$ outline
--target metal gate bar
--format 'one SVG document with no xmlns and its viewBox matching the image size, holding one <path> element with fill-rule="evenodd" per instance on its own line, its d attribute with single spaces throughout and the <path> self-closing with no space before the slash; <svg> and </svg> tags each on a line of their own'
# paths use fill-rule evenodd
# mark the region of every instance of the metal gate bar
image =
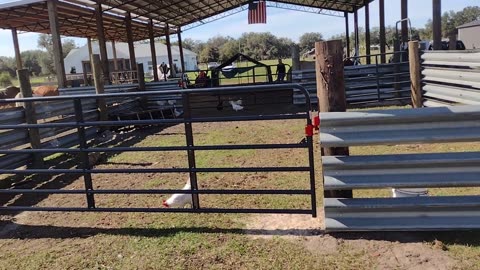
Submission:
<svg viewBox="0 0 480 270">
<path fill-rule="evenodd" d="M 0 189 L 0 194 L 86 194 L 88 207 L 43 207 L 21 206 L 1 206 L 0 211 L 63 211 L 86 212 L 169 212 L 192 213 L 273 213 L 296 214 L 310 214 L 316 216 L 316 203 L 313 142 L 311 134 L 306 134 L 306 140 L 296 144 L 289 143 L 281 144 L 204 145 L 200 146 L 194 145 L 194 138 L 192 128 L 192 123 L 273 120 L 305 119 L 307 127 L 312 128 L 312 122 L 310 116 L 311 105 L 308 91 L 300 85 L 294 84 L 273 85 L 184 90 L 105 94 L 97 95 L 85 95 L 14 99 L 2 100 L 0 103 L 17 102 L 56 101 L 61 100 L 74 102 L 76 121 L 72 122 L 12 125 L 0 125 L 0 130 L 9 129 L 47 128 L 69 127 L 78 129 L 79 148 L 31 149 L 0 149 L 0 155 L 25 154 L 42 153 L 46 154 L 61 153 L 79 153 L 84 165 L 77 169 L 26 169 L 22 170 L 6 169 L 0 169 L 0 173 L 5 174 L 27 175 L 32 174 L 62 174 L 83 176 L 85 184 L 85 190 L 39 189 Z M 305 95 L 306 103 L 304 112 L 296 114 L 281 114 L 217 117 L 191 117 L 189 98 L 191 94 L 202 94 L 231 95 L 243 93 L 254 93 L 295 89 Z M 81 100 L 86 99 L 140 97 L 153 96 L 151 95 L 183 95 L 183 103 L 184 117 L 175 119 L 130 120 L 112 121 L 84 121 Z M 91 127 L 158 125 L 165 124 L 185 124 L 186 146 L 146 147 L 89 148 L 85 134 L 85 128 Z M 238 150 L 245 149 L 308 149 L 308 166 L 252 167 L 224 168 L 197 168 L 195 162 L 195 151 Z M 266 190 L 199 189 L 196 177 L 197 173 L 216 173 L 241 172 L 308 172 L 310 189 L 288 190 L 280 190 L 276 189 Z M 115 169 L 98 169 L 90 168 L 88 162 L 88 154 L 96 152 L 135 152 L 138 151 L 186 151 L 188 156 L 188 168 Z M 118 189 L 94 190 L 92 182 L 92 174 L 107 174 L 110 173 L 189 173 L 191 182 L 192 190 L 154 189 L 122 190 Z M 202 208 L 198 198 L 200 194 L 245 195 L 310 195 L 311 209 L 246 209 Z M 193 198 L 193 208 L 186 208 L 115 208 L 95 207 L 94 194 L 175 194 L 173 193 L 192 194 Z"/>
</svg>

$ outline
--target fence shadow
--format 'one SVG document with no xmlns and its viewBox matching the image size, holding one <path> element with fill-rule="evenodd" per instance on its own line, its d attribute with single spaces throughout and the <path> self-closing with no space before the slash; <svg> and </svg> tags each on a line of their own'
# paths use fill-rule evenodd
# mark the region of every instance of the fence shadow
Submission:
<svg viewBox="0 0 480 270">
<path fill-rule="evenodd" d="M 437 239 L 447 245 L 461 245 L 477 247 L 480 246 L 480 231 L 461 231 L 439 232 L 364 232 L 332 233 L 326 234 L 322 229 L 257 229 L 225 228 L 203 227 L 149 228 L 108 228 L 86 227 L 75 227 L 44 225 L 29 225 L 19 224 L 9 221 L 0 221 L 0 227 L 4 229 L 2 234 L 0 231 L 0 239 L 36 239 L 51 238 L 55 239 L 86 238 L 100 234 L 118 236 L 162 237 L 169 237 L 183 233 L 214 234 L 228 234 L 258 236 L 317 236 L 328 235 L 337 239 L 348 240 L 356 240 L 360 239 L 365 240 L 386 241 L 394 243 L 413 243 L 432 242 Z"/>
</svg>

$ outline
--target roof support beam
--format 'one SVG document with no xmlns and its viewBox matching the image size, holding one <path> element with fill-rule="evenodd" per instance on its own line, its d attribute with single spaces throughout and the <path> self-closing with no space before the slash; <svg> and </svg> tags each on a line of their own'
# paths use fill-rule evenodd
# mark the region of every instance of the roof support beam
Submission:
<svg viewBox="0 0 480 270">
<path fill-rule="evenodd" d="M 12 37 L 14 45 L 15 56 L 16 62 L 16 66 L 17 70 L 21 70 L 22 68 L 22 63 L 20 49 L 18 40 L 18 36 L 16 28 L 12 28 Z"/>
<path fill-rule="evenodd" d="M 110 76 L 108 56 L 107 52 L 105 35 L 103 17 L 103 13 L 101 4 L 97 4 L 95 10 L 96 21 L 97 27 L 97 35 L 99 46 L 101 62 L 102 62 L 102 66 L 104 82 L 108 83 L 109 85 L 110 81 Z M 93 62 L 90 63 L 93 64 Z"/>
<path fill-rule="evenodd" d="M 355 56 L 359 56 L 360 52 L 359 51 L 359 32 L 358 15 L 358 10 L 359 9 L 355 8 L 354 15 L 354 27 L 355 45 Z"/>
<path fill-rule="evenodd" d="M 368 2 L 365 6 L 365 41 L 366 55 L 368 56 L 366 59 L 366 64 L 371 64 L 371 57 L 370 59 L 371 52 L 370 48 L 371 44 L 370 37 L 370 19 L 369 4 Z"/>
<path fill-rule="evenodd" d="M 170 70 L 170 76 L 173 77 L 175 76 L 175 72 L 173 64 L 173 59 L 171 47 L 170 36 L 170 32 L 169 25 L 167 24 L 165 29 L 166 37 L 166 43 L 167 49 L 168 59 Z"/>
<path fill-rule="evenodd" d="M 184 54 L 183 49 L 181 33 L 181 29 L 179 28 L 177 33 L 178 37 L 178 43 L 180 56 L 181 64 L 181 69 L 182 73 L 184 73 L 186 69 L 185 66 Z"/>
<path fill-rule="evenodd" d="M 404 21 L 402 21 L 401 26 L 402 46 L 403 48 L 408 42 L 408 21 L 406 20 Z M 401 19 L 403 20 L 408 18 L 408 0 L 401 0 Z"/>
<path fill-rule="evenodd" d="M 344 13 L 345 18 L 346 36 L 346 57 L 349 58 L 350 58 L 350 49 L 351 51 L 350 44 L 350 38 L 349 21 L 349 13 L 347 12 Z"/>
<path fill-rule="evenodd" d="M 51 0 L 47 2 L 49 19 L 50 27 L 50 31 L 52 36 L 53 48 L 53 52 L 54 64 L 56 71 L 58 86 L 62 88 L 67 86 L 66 83 L 66 76 L 63 57 L 62 46 L 61 42 L 60 31 L 57 14 L 57 0 Z"/>
<path fill-rule="evenodd" d="M 158 72 L 157 57 L 156 53 L 155 40 L 153 29 L 153 21 L 154 20 L 150 19 L 148 27 L 149 33 L 150 44 L 152 61 L 152 70 L 155 83 L 159 81 Z"/>
<path fill-rule="evenodd" d="M 111 43 L 112 47 L 113 59 L 114 71 L 118 71 L 119 70 L 118 65 L 117 55 L 116 48 L 116 44 L 114 40 L 112 40 Z"/>
<path fill-rule="evenodd" d="M 380 29 L 379 33 L 380 37 L 380 49 L 381 59 L 381 63 L 386 63 L 386 54 L 385 56 L 386 50 L 386 39 L 385 20 L 385 0 L 379 0 L 379 11 L 380 17 L 379 15 L 380 21 Z"/>
<path fill-rule="evenodd" d="M 432 4 L 433 6 L 433 49 L 436 50 L 440 50 L 442 49 L 441 42 L 442 37 L 441 20 L 441 0 L 433 0 Z"/>
<path fill-rule="evenodd" d="M 130 66 L 131 70 L 137 70 L 136 58 L 135 53 L 133 37 L 132 32 L 132 23 L 131 14 L 129 13 L 127 13 L 127 15 L 125 19 L 127 34 L 127 39 L 129 50 L 130 62 Z"/>
</svg>

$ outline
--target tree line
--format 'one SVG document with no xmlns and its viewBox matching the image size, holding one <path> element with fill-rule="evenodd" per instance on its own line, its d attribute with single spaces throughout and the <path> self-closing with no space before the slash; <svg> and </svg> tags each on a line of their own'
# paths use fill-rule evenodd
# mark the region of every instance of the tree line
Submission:
<svg viewBox="0 0 480 270">
<path fill-rule="evenodd" d="M 34 50 L 29 50 L 21 52 L 21 57 L 24 68 L 29 70 L 31 76 L 51 75 L 56 73 L 53 57 L 53 43 L 51 35 L 41 34 L 37 41 L 37 47 L 40 49 Z M 12 77 L 16 77 L 16 64 L 15 57 L 0 56 L 0 73 L 7 73 Z M 62 47 L 63 57 L 66 57 L 71 50 L 77 48 L 75 42 L 71 39 L 64 39 L 62 42 Z"/>
</svg>

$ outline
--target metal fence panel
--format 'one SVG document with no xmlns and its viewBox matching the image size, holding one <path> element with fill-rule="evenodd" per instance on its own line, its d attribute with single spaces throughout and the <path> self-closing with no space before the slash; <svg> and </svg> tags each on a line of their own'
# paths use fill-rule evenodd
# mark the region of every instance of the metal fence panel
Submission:
<svg viewBox="0 0 480 270">
<path fill-rule="evenodd" d="M 480 50 L 472 51 L 428 51 L 422 54 L 422 67 L 424 98 L 424 106 L 429 107 L 444 106 L 461 105 L 480 104 Z"/>
<path fill-rule="evenodd" d="M 365 104 L 376 105 L 380 105 L 384 102 L 393 101 L 402 101 L 409 102 L 410 96 L 410 92 L 409 67 L 408 62 L 394 64 L 362 65 L 345 67 L 345 88 L 347 100 L 347 104 L 352 106 Z M 292 81 L 301 84 L 309 91 L 312 102 L 317 103 L 316 71 L 312 69 L 307 70 L 292 71 Z M 294 104 L 304 104 L 305 101 L 303 97 L 298 91 L 294 91 Z"/>
<path fill-rule="evenodd" d="M 321 147 L 346 147 L 360 145 L 376 145 L 412 143 L 459 142 L 466 141 L 471 142 L 480 141 L 480 105 L 394 110 L 334 113 L 321 113 L 320 141 Z M 322 157 L 322 169 L 324 177 L 324 190 L 348 190 L 402 188 L 476 187 L 480 187 L 480 152 L 469 152 L 465 153 L 451 153 L 415 154 Z M 326 229 L 330 231 L 399 230 L 431 230 L 480 228 L 480 196 L 452 197 L 377 198 L 357 199 L 328 198 L 324 200 Z"/>
</svg>

